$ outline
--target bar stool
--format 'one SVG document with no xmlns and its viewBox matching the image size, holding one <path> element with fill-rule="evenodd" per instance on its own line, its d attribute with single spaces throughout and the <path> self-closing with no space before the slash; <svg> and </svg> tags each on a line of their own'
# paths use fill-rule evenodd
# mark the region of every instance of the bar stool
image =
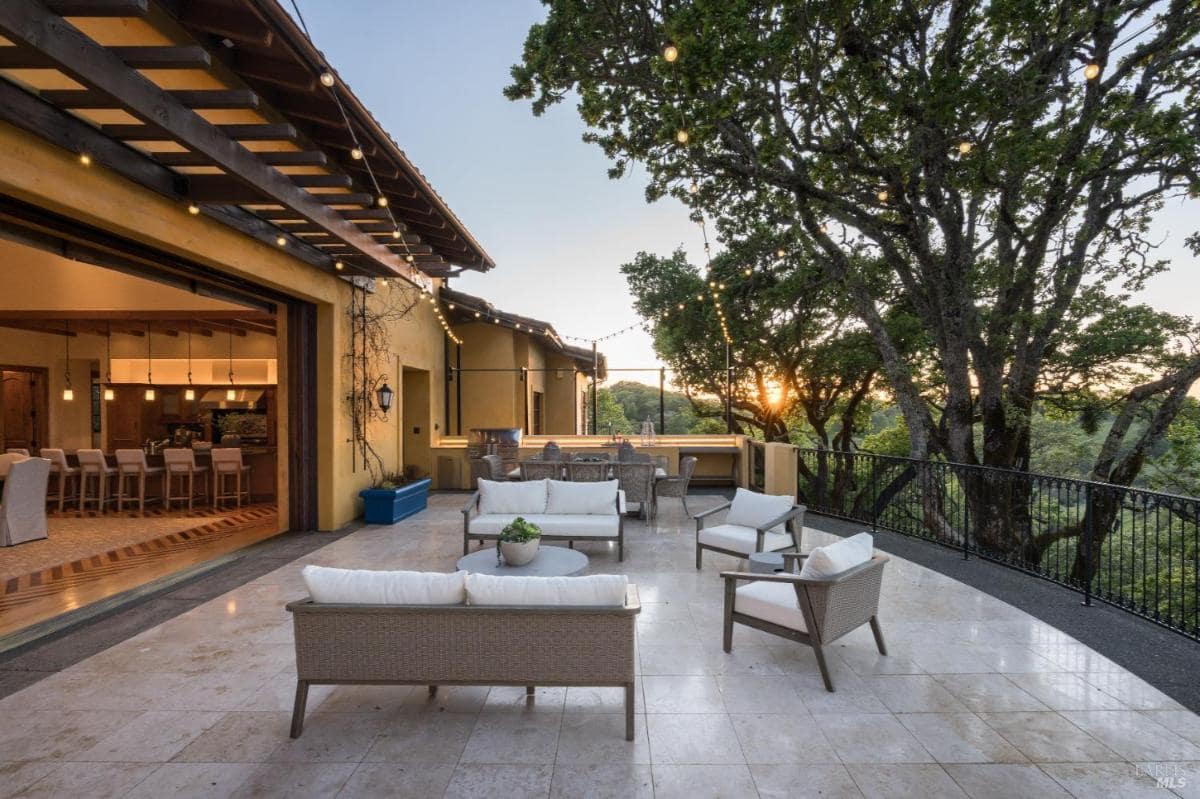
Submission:
<svg viewBox="0 0 1200 799">
<path fill-rule="evenodd" d="M 50 474 L 57 477 L 56 482 L 57 491 L 53 493 L 48 493 L 46 499 L 49 501 L 58 500 L 58 511 L 62 514 L 66 499 L 75 500 L 78 508 L 80 499 L 80 468 L 69 466 L 64 450 L 55 448 L 41 448 L 41 456 L 51 462 Z M 74 487 L 74 491 L 68 498 L 67 491 L 69 487 Z"/>
<path fill-rule="evenodd" d="M 116 476 L 117 470 L 107 464 L 103 452 L 99 449 L 81 449 L 77 451 L 80 472 L 80 494 L 79 507 L 81 511 L 85 510 L 88 502 L 94 501 L 99 512 L 103 513 L 105 504 L 109 504 L 113 501 L 109 491 L 110 479 Z M 93 478 L 96 482 L 97 489 L 95 497 L 90 497 L 88 489 Z"/>
<path fill-rule="evenodd" d="M 240 508 L 243 496 L 250 502 L 249 483 L 250 466 L 243 464 L 241 447 L 214 447 L 211 451 L 211 458 L 213 473 L 213 506 L 215 507 L 223 500 L 235 499 L 236 507 Z M 234 493 L 228 493 L 227 487 L 229 478 L 234 478 Z"/>
<path fill-rule="evenodd" d="M 140 449 L 117 449 L 115 453 L 117 464 L 117 493 L 116 497 L 118 513 L 123 511 L 123 504 L 126 499 L 131 501 L 136 498 L 139 504 L 139 512 L 144 513 L 146 498 L 146 488 L 147 478 L 164 475 L 164 467 L 152 467 L 148 465 L 144 451 Z M 136 479 L 137 491 L 136 495 L 127 491 L 130 481 Z"/>
<path fill-rule="evenodd" d="M 207 466 L 197 466 L 194 451 L 189 448 L 169 448 L 163 450 L 165 475 L 164 480 L 164 499 L 165 507 L 169 512 L 173 499 L 183 500 L 184 496 L 176 496 L 172 492 L 176 477 L 181 487 L 186 477 L 187 489 L 186 497 L 189 512 L 193 510 L 196 476 L 200 476 L 199 484 L 204 498 L 208 499 Z"/>
</svg>

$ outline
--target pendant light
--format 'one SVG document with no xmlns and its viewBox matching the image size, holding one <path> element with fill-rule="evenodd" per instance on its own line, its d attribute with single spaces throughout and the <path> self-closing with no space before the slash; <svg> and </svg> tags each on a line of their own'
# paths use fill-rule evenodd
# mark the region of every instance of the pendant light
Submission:
<svg viewBox="0 0 1200 799">
<path fill-rule="evenodd" d="M 228 377 L 230 385 L 226 392 L 226 401 L 232 401 L 236 400 L 236 390 L 233 386 L 234 382 L 234 374 L 232 360 L 233 327 L 231 323 L 228 329 Z"/>
<path fill-rule="evenodd" d="M 65 321 L 65 385 L 62 396 L 63 400 L 68 402 L 74 400 L 74 392 L 71 384 L 70 361 L 70 341 L 71 335 L 70 330 L 69 321 Z"/>
<path fill-rule="evenodd" d="M 148 321 L 146 327 L 147 355 L 147 388 L 145 389 L 144 396 L 145 401 L 150 402 L 156 400 L 156 392 L 153 386 L 152 377 L 152 372 L 151 329 Z"/>
<path fill-rule="evenodd" d="M 187 374 L 188 386 L 184 394 L 185 401 L 194 401 L 195 397 L 195 393 L 192 382 L 192 323 L 189 319 L 188 326 L 188 370 Z"/>
<path fill-rule="evenodd" d="M 103 393 L 103 397 L 105 401 L 111 401 L 115 400 L 115 391 L 112 387 L 111 364 L 111 322 L 108 322 L 106 330 L 106 374 L 105 387 Z"/>
</svg>

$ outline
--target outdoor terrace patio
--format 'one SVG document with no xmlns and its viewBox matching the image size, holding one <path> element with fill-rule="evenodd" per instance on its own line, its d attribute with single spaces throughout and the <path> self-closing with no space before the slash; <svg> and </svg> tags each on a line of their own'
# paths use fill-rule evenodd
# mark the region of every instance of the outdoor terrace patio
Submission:
<svg viewBox="0 0 1200 799">
<path fill-rule="evenodd" d="M 1195 796 L 1200 780 L 1200 718 L 1095 651 L 1009 604 L 896 556 L 886 567 L 880 616 L 891 655 L 879 657 L 868 629 L 862 627 L 827 650 L 837 692 L 825 691 L 811 650 L 740 626 L 730 655 L 721 649 L 722 586 L 717 572 L 736 566 L 734 559 L 706 552 L 703 571 L 694 568 L 692 525 L 674 499 L 661 502 L 656 528 L 628 518 L 625 563 L 607 543 L 580 546 L 591 558 L 589 573 L 625 573 L 640 589 L 636 740 L 625 741 L 621 689 L 540 688 L 531 700 L 518 688 L 443 688 L 434 700 L 421 687 L 313 687 L 303 737 L 288 739 L 295 678 L 292 621 L 282 606 L 306 593 L 298 575 L 304 564 L 450 571 L 461 554 L 461 494 L 439 494 L 426 512 L 392 527 L 366 527 L 0 700 L 0 796 L 527 796 L 698 797 L 715 796 L 1165 796 L 1155 777 L 1174 785 L 1179 796 Z M 829 540 L 810 515 L 804 550 Z M 693 513 L 716 505 L 720 496 L 694 496 Z"/>
</svg>

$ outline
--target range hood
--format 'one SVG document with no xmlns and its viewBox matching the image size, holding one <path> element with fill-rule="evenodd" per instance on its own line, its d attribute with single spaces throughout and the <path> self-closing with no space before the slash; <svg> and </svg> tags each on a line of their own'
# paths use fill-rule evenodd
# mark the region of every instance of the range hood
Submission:
<svg viewBox="0 0 1200 799">
<path fill-rule="evenodd" d="M 210 409 L 225 409 L 244 408 L 257 404 L 264 394 L 264 390 L 260 388 L 234 388 L 234 400 L 227 399 L 227 389 L 210 389 L 204 392 L 199 402 L 201 408 Z"/>
</svg>

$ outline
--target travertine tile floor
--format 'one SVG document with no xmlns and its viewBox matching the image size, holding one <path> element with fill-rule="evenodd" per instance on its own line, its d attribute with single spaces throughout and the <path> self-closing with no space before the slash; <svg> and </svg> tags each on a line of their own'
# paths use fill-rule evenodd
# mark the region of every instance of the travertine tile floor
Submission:
<svg viewBox="0 0 1200 799">
<path fill-rule="evenodd" d="M 287 735 L 294 680 L 291 622 L 282 605 L 304 593 L 297 574 L 305 562 L 368 568 L 452 569 L 461 547 L 461 495 L 440 495 L 428 511 L 395 527 L 369 527 L 0 701 L 0 796 L 239 796 L 666 797 L 751 796 L 1088 797 L 1173 796 L 1200 796 L 1200 718 L 1097 653 L 996 599 L 911 563 L 893 559 L 885 574 L 882 622 L 892 655 L 879 657 L 865 628 L 841 641 L 830 660 L 838 692 L 825 692 L 810 651 L 755 631 L 738 629 L 732 655 L 720 651 L 721 585 L 716 573 L 735 561 L 707 554 L 703 572 L 694 571 L 691 526 L 675 500 L 665 500 L 656 529 L 631 521 L 625 564 L 605 545 L 586 546 L 594 573 L 622 571 L 638 584 L 645 607 L 639 620 L 639 700 L 636 741 L 623 740 L 620 689 L 541 689 L 528 703 L 521 688 L 444 689 L 435 701 L 422 689 L 387 687 L 315 688 L 304 735 L 294 742 Z M 804 533 L 806 550 L 828 538 L 811 528 Z M 717 497 L 699 497 L 693 511 L 715 504 Z"/>
</svg>

